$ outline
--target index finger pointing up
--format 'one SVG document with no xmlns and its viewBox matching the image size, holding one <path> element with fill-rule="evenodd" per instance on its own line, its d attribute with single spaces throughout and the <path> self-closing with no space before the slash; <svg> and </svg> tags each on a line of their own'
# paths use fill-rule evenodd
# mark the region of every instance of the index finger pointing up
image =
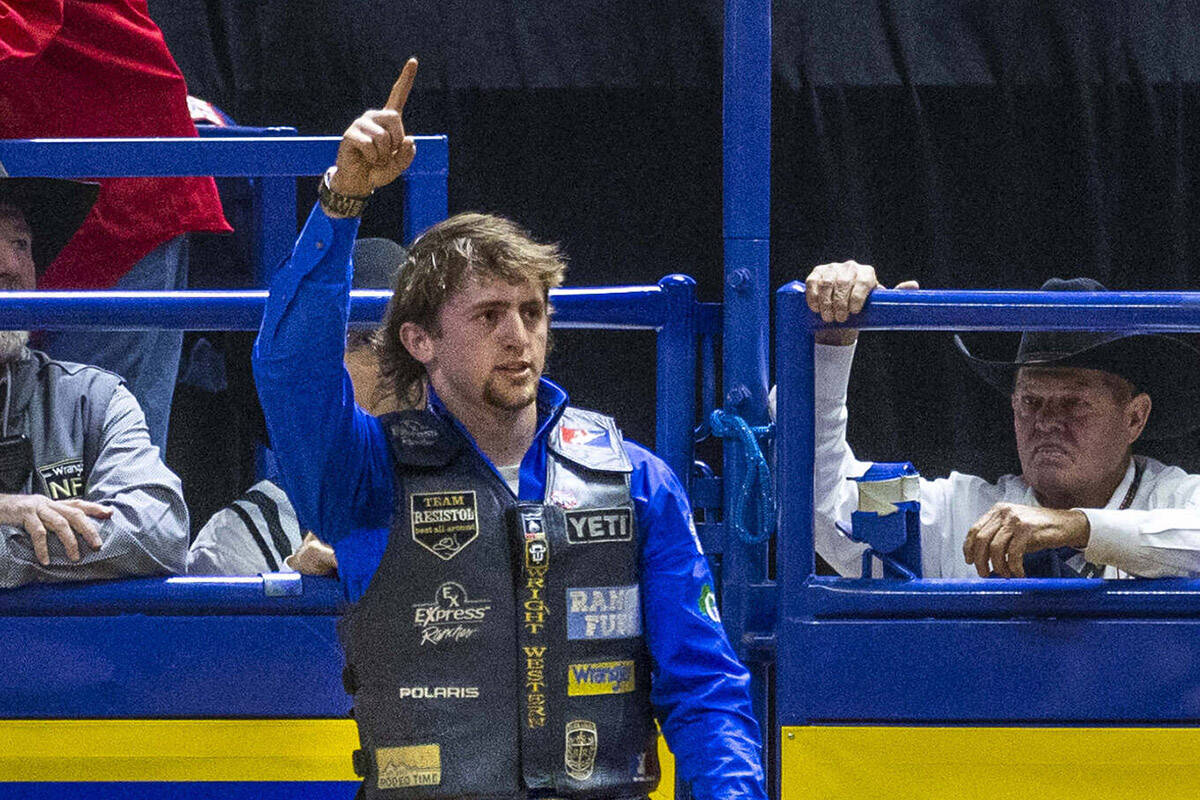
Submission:
<svg viewBox="0 0 1200 800">
<path fill-rule="evenodd" d="M 402 112 L 413 84 L 418 66 L 417 58 L 411 57 L 405 64 L 400 75 L 392 87 L 385 109 L 398 112 Z"/>
</svg>

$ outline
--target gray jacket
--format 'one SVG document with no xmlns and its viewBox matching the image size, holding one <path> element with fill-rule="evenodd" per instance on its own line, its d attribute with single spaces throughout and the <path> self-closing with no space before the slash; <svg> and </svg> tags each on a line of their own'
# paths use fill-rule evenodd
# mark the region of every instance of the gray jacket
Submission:
<svg viewBox="0 0 1200 800">
<path fill-rule="evenodd" d="M 0 414 L 0 436 L 26 435 L 33 446 L 33 468 L 22 493 L 39 493 L 58 501 L 76 497 L 106 505 L 115 513 L 107 520 L 95 520 L 103 546 L 96 552 L 79 540 L 80 561 L 70 562 L 60 541 L 51 533 L 47 536 L 50 564 L 44 567 L 36 560 L 28 533 L 20 526 L 0 525 L 5 547 L 0 552 L 0 588 L 36 582 L 57 582 L 182 573 L 188 545 L 188 515 L 179 478 L 164 465 L 157 448 L 150 443 L 142 410 L 119 376 L 95 367 L 54 361 L 41 352 L 29 350 L 25 358 L 0 371 L 5 412 Z"/>
</svg>

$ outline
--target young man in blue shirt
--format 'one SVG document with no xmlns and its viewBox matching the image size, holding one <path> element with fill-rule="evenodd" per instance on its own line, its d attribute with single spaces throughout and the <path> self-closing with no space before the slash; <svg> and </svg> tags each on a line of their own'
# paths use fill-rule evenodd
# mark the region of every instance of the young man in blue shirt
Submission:
<svg viewBox="0 0 1200 800">
<path fill-rule="evenodd" d="M 542 376 L 548 340 L 550 289 L 560 284 L 565 266 L 555 246 L 538 244 L 509 220 L 478 214 L 460 215 L 435 226 L 413 243 L 388 308 L 381 344 L 384 373 L 401 399 L 424 399 L 421 410 L 372 417 L 355 406 L 349 379 L 341 365 L 357 218 L 371 192 L 399 177 L 416 153 L 401 116 L 417 67 L 410 59 L 383 109 L 368 111 L 350 126 L 290 260 L 276 275 L 254 355 L 256 379 L 282 480 L 304 524 L 334 546 L 351 608 L 341 630 L 362 747 L 354 756 L 366 797 L 641 797 L 658 784 L 656 716 L 683 776 L 699 798 L 765 798 L 758 726 L 751 713 L 747 672 L 732 653 L 712 601 L 712 582 L 682 485 L 661 460 L 623 437 L 608 417 L 568 407 L 565 391 Z"/>
</svg>

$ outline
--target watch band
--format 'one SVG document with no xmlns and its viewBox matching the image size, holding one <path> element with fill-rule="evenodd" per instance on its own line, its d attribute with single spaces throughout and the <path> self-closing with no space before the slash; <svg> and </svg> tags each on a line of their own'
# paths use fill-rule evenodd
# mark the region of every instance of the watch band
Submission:
<svg viewBox="0 0 1200 800">
<path fill-rule="evenodd" d="M 362 215 L 370 196 L 351 196 L 338 193 L 332 190 L 330 186 L 331 177 L 337 168 L 332 166 L 325 171 L 318 189 L 318 195 L 320 203 L 325 211 L 332 216 L 345 217 L 357 217 Z"/>
</svg>

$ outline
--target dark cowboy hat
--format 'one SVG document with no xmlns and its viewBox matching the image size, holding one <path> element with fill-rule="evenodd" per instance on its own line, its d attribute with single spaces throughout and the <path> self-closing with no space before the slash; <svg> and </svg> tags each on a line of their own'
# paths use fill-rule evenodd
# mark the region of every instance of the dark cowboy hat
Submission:
<svg viewBox="0 0 1200 800">
<path fill-rule="evenodd" d="M 353 253 L 353 281 L 352 285 L 354 289 L 391 289 L 392 278 L 406 260 L 407 250 L 391 239 L 383 238 L 360 238 L 355 243 Z"/>
<path fill-rule="evenodd" d="M 10 177 L 0 162 L 0 203 L 12 204 L 21 210 L 32 233 L 33 259 L 38 276 L 49 266 L 78 230 L 95 202 L 99 191 L 99 184 L 64 179 Z"/>
<path fill-rule="evenodd" d="M 1017 372 L 1023 366 L 1046 366 L 1097 369 L 1120 376 L 1131 382 L 1137 391 L 1150 394 L 1153 409 L 1142 436 L 1149 439 L 1181 436 L 1200 426 L 1200 352 L 1183 341 L 1169 336 L 1109 331 L 1029 331 L 1022 334 L 1014 361 L 989 361 L 972 355 L 960 336 L 954 336 L 955 344 L 973 370 L 986 382 L 1006 394 L 1011 393 Z M 1105 292 L 1106 288 L 1092 279 L 1078 278 L 1067 280 L 1052 278 L 1040 288 L 1044 291 L 1072 291 Z"/>
</svg>

